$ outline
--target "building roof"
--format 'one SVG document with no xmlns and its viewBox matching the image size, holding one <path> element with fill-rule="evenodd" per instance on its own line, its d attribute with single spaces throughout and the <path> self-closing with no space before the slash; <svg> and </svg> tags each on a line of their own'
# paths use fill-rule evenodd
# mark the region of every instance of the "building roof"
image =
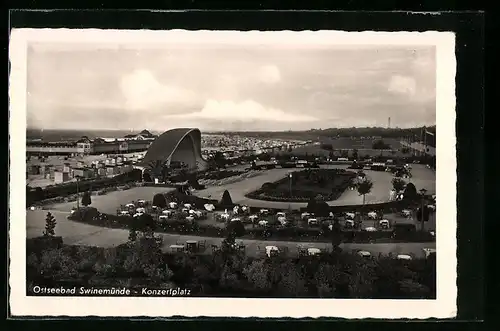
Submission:
<svg viewBox="0 0 500 331">
<path fill-rule="evenodd" d="M 156 136 L 154 135 L 150 132 L 147 130 L 143 130 L 138 134 L 141 135 L 147 138 L 152 138 Z"/>
<path fill-rule="evenodd" d="M 183 139 L 189 135 L 194 135 L 194 139 L 201 140 L 201 133 L 199 129 L 193 128 L 177 128 L 165 132 L 156 138 L 149 147 L 144 157 L 141 161 L 141 165 L 147 166 L 152 162 L 160 161 L 164 161 L 168 159 L 175 151 L 177 147 Z"/>
</svg>

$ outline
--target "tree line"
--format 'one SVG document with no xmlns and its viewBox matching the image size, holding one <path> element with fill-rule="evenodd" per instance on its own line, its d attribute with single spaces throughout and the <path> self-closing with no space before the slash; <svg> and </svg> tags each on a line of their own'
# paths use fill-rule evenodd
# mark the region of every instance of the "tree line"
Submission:
<svg viewBox="0 0 500 331">
<path fill-rule="evenodd" d="M 414 137 L 420 137 L 423 127 L 409 128 L 393 128 L 371 127 L 352 127 L 350 128 L 338 128 L 318 129 L 314 129 L 306 131 L 294 131 L 272 132 L 226 132 L 227 135 L 242 135 L 247 137 L 285 139 L 298 139 L 302 137 L 305 139 L 315 139 L 319 137 L 374 137 L 389 138 Z M 430 126 L 426 128 L 431 133 L 436 133 L 436 126 Z"/>
</svg>

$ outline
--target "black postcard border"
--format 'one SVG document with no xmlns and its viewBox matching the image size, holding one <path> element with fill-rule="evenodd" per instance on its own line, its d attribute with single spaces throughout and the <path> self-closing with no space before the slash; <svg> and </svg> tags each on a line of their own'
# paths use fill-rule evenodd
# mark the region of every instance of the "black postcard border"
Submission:
<svg viewBox="0 0 500 331">
<path fill-rule="evenodd" d="M 442 12 L 438 14 L 401 12 L 350 12 L 328 11 L 186 11 L 80 10 L 32 11 L 17 10 L 9 12 L 10 28 L 78 28 L 137 29 L 240 30 L 302 30 L 385 31 L 452 31 L 456 33 L 457 73 L 456 77 L 457 117 L 457 154 L 458 252 L 458 320 L 479 321 L 484 319 L 485 277 L 483 248 L 485 219 L 484 165 L 483 131 L 484 127 L 484 34 L 484 14 L 480 12 Z M 335 327 L 326 321 L 316 320 L 312 328 Z M 262 320 L 253 326 L 259 328 L 272 321 Z M 183 325 L 196 327 L 200 321 L 191 321 Z M 355 327 L 345 319 L 341 324 L 346 327 Z M 230 327 L 236 319 L 226 319 L 226 326 Z M 416 325 L 428 327 L 429 320 Z M 440 329 L 449 323 L 437 323 Z M 293 326 L 298 327 L 305 324 L 293 322 Z M 288 323 L 280 323 L 280 328 L 286 328 Z M 78 319 L 80 325 L 86 324 L 83 319 Z M 390 327 L 395 323 L 389 323 L 383 326 Z M 364 320 L 364 324 L 374 323 Z M 33 322 L 27 322 L 34 328 Z"/>
</svg>

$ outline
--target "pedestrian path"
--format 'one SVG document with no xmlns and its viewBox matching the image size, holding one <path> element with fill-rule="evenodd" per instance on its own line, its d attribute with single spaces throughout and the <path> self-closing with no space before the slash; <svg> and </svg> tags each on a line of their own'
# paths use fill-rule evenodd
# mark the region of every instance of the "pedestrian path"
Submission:
<svg viewBox="0 0 500 331">
<path fill-rule="evenodd" d="M 112 247 L 117 246 L 126 242 L 129 234 L 128 230 L 122 229 L 114 229 L 95 226 L 72 221 L 66 218 L 70 213 L 50 210 L 57 222 L 55 231 L 57 236 L 62 236 L 65 243 L 72 245 L 83 245 L 103 247 Z M 412 254 L 418 257 L 425 257 L 424 248 L 431 248 L 435 249 L 435 243 L 381 243 L 377 244 L 343 244 L 339 247 L 346 250 L 362 250 L 370 252 L 373 255 L 394 253 L 392 254 Z M 291 253 L 296 252 L 298 245 L 309 248 L 331 249 L 331 244 L 327 243 L 309 242 L 300 242 L 242 239 L 238 239 L 238 242 L 242 242 L 246 247 L 246 254 L 249 256 L 256 256 L 267 246 L 287 247 Z M 159 234 L 163 239 L 163 250 L 168 250 L 170 246 L 179 243 L 184 244 L 187 240 L 206 241 L 207 253 L 211 252 L 211 245 L 216 245 L 220 246 L 223 238 L 204 237 L 189 235 L 171 234 Z M 33 211 L 27 211 L 26 218 L 26 235 L 28 239 L 42 235 L 45 225 L 45 217 L 48 210 L 37 210 Z"/>
</svg>

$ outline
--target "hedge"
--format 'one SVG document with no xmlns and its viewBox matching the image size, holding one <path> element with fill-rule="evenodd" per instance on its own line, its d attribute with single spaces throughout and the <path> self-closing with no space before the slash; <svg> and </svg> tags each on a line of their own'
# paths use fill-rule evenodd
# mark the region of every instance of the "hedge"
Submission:
<svg viewBox="0 0 500 331">
<path fill-rule="evenodd" d="M 352 205 L 336 206 L 330 206 L 330 212 L 334 213 L 351 212 L 364 212 L 370 210 L 378 210 L 386 212 L 391 212 L 394 210 L 401 210 L 410 206 L 411 202 L 403 200 L 384 202 L 380 203 Z M 308 212 L 307 207 L 300 208 L 300 212 Z"/>
<path fill-rule="evenodd" d="M 165 183 L 160 183 L 148 182 L 144 182 L 143 181 L 142 186 L 147 187 L 160 187 L 171 188 L 175 188 L 174 185 Z"/>
<path fill-rule="evenodd" d="M 140 180 L 140 170 L 133 169 L 132 171 L 109 178 L 82 180 L 78 182 L 74 182 L 66 183 L 54 186 L 49 186 L 43 189 L 39 188 L 32 188 L 26 187 L 26 200 L 28 205 L 44 200 L 68 195 L 75 194 L 77 190 L 77 185 L 80 192 L 91 190 L 98 190 L 121 185 Z"/>
<path fill-rule="evenodd" d="M 237 176 L 244 174 L 246 171 L 225 170 L 214 172 L 209 172 L 202 175 L 199 179 L 208 180 L 218 180 L 230 177 Z"/>
</svg>

